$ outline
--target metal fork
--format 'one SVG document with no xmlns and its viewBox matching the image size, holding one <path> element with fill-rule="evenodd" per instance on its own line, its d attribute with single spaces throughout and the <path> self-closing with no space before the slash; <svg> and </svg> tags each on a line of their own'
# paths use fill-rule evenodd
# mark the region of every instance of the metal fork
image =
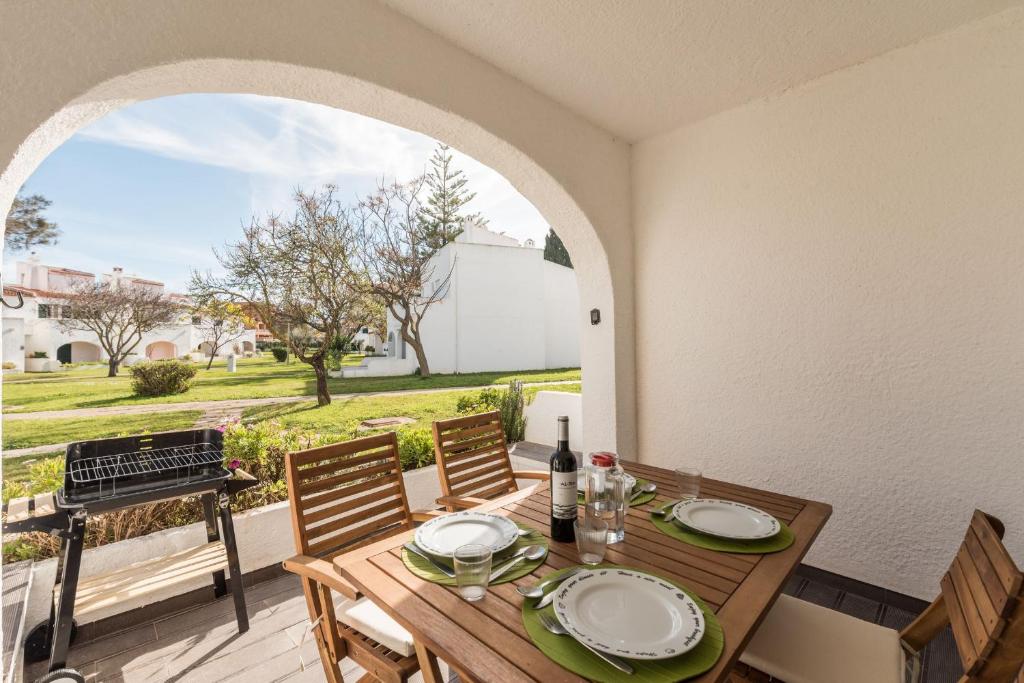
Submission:
<svg viewBox="0 0 1024 683">
<path fill-rule="evenodd" d="M 626 674 L 634 674 L 634 669 L 628 663 L 617 657 L 600 651 L 577 639 L 568 631 L 567 631 L 556 618 L 545 613 L 540 613 L 540 619 L 544 627 L 553 634 L 573 637 L 575 641 L 593 653 L 612 666 Z"/>
</svg>

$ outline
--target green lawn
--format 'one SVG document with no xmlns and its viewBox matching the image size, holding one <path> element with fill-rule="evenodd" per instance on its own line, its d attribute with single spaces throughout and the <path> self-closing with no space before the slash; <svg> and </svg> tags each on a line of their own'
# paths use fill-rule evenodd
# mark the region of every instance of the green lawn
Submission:
<svg viewBox="0 0 1024 683">
<path fill-rule="evenodd" d="M 458 397 L 464 395 L 466 391 L 452 391 L 417 395 L 356 397 L 335 401 L 329 406 L 319 407 L 313 402 L 309 402 L 252 407 L 244 411 L 243 420 L 247 422 L 274 419 L 289 427 L 299 427 L 319 432 L 336 434 L 353 432 L 361 421 L 385 417 L 407 417 L 415 419 L 417 423 L 404 425 L 408 427 L 429 427 L 432 421 L 455 416 Z M 581 385 L 576 383 L 557 386 L 556 390 L 577 393 L 581 392 Z M 539 389 L 525 391 L 530 398 Z"/>
<path fill-rule="evenodd" d="M 2 459 L 2 471 L 4 484 L 24 481 L 28 480 L 29 476 L 28 468 L 32 464 L 54 457 L 64 457 L 64 451 L 54 451 L 54 452 L 32 455 L 16 457 L 8 457 Z"/>
<path fill-rule="evenodd" d="M 201 417 L 202 411 L 193 410 L 130 415 L 102 416 L 72 419 L 24 420 L 4 421 L 2 445 L 4 450 L 92 439 L 155 432 L 188 429 Z M 7 477 L 7 458 L 3 477 Z"/>
<path fill-rule="evenodd" d="M 117 378 L 107 378 L 102 367 L 87 367 L 49 374 L 13 374 L 3 376 L 3 412 L 27 412 L 140 404 L 315 395 L 315 379 L 309 366 L 301 363 L 280 364 L 269 358 L 239 360 L 237 373 L 227 374 L 224 361 L 217 361 L 209 372 L 201 363 L 191 389 L 187 393 L 166 397 L 139 398 L 131 394 L 129 373 L 126 368 Z M 502 384 L 514 378 L 529 382 L 580 380 L 580 369 L 552 370 L 473 373 L 454 375 L 434 375 L 429 380 L 415 376 L 339 379 L 330 379 L 330 389 L 333 394 L 357 393 Z M 348 356 L 347 363 L 358 364 L 359 356 Z"/>
</svg>

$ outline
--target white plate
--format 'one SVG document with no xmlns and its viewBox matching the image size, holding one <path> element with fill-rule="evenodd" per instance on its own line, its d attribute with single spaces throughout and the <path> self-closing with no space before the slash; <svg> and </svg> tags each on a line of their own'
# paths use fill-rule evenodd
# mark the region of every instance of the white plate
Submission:
<svg viewBox="0 0 1024 683">
<path fill-rule="evenodd" d="M 434 518 L 417 528 L 415 535 L 415 542 L 421 549 L 436 555 L 450 557 L 458 547 L 468 544 L 480 544 L 490 547 L 495 554 L 514 544 L 518 535 L 518 526 L 507 517 L 471 511 L 463 511 L 449 514 Z"/>
<path fill-rule="evenodd" d="M 680 502 L 673 509 L 673 515 L 680 523 L 698 532 L 723 538 L 738 540 L 754 540 L 768 538 L 777 534 L 781 528 L 776 518 L 756 508 L 732 501 L 709 499 L 692 499 Z"/>
<path fill-rule="evenodd" d="M 584 470 L 579 470 L 577 477 L 577 489 L 578 493 L 585 493 L 585 476 L 586 474 Z M 631 492 L 633 490 L 636 484 L 636 478 L 624 472 L 624 476 L 627 487 Z"/>
<path fill-rule="evenodd" d="M 705 620 L 700 608 L 689 596 L 664 580 L 638 571 L 618 569 L 596 569 L 583 571 L 560 585 L 553 603 L 557 619 L 574 637 L 598 650 L 627 658 L 652 660 L 670 658 L 689 651 L 699 643 L 705 632 Z"/>
</svg>

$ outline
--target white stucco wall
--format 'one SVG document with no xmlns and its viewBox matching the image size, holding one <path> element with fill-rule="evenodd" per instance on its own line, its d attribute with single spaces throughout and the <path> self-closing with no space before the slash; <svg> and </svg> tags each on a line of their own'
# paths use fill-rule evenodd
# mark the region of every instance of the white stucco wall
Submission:
<svg viewBox="0 0 1024 683">
<path fill-rule="evenodd" d="M 1024 10 L 1015 9 L 828 76 L 768 100 L 755 102 L 636 146 L 633 166 L 638 335 L 659 345 L 638 355 L 641 459 L 663 466 L 687 461 L 702 466 L 708 475 L 828 501 L 835 513 L 807 560 L 814 565 L 924 598 L 933 598 L 976 506 L 1006 521 L 1008 548 L 1017 559 L 1024 555 L 1024 191 Z"/>
<path fill-rule="evenodd" d="M 543 280 L 544 300 L 545 357 L 544 368 L 555 368 L 576 367 L 579 363 L 580 325 L 573 317 L 571 312 L 579 309 L 580 303 L 575 270 L 541 259 L 541 276 Z"/>
<path fill-rule="evenodd" d="M 525 441 L 553 446 L 557 446 L 557 418 L 562 415 L 569 417 L 569 433 L 570 449 L 576 451 L 582 450 L 582 396 L 578 393 L 551 391 L 538 391 L 533 400 L 523 411 L 527 420 L 525 434 Z"/>
<path fill-rule="evenodd" d="M 629 146 L 503 72 L 373 0 L 310 0 L 298 11 L 288 3 L 242 0 L 170 0 L 158 4 L 113 0 L 93 0 L 70 4 L 56 0 L 32 2 L 0 5 L 4 39 L 0 44 L 0 91 L 11 96 L 0 99 L 0 210 L 5 211 L 17 190 L 45 156 L 81 126 L 134 100 L 188 92 L 237 92 L 289 97 L 334 106 L 394 123 L 443 140 L 500 172 L 557 228 L 577 267 L 580 285 L 581 352 L 588 391 L 585 401 L 586 438 L 592 446 L 634 451 L 636 435 L 633 338 L 632 239 L 629 210 Z M 601 307 L 604 323 L 589 327 L 587 310 Z M 387 59 L 381 59 L 381 46 L 387 46 Z"/>
</svg>

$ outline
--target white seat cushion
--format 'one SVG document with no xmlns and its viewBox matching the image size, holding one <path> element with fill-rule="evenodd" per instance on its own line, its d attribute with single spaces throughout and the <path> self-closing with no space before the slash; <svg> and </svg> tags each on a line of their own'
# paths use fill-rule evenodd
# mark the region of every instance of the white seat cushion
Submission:
<svg viewBox="0 0 1024 683">
<path fill-rule="evenodd" d="M 897 631 L 863 621 L 854 617 L 785 595 L 781 595 L 739 659 L 744 663 L 788 683 L 900 683 L 903 679 L 904 658 Z"/>
<path fill-rule="evenodd" d="M 341 622 L 394 651 L 404 656 L 411 656 L 415 653 L 413 636 L 370 600 L 364 597 L 354 601 L 332 591 L 337 617 Z"/>
</svg>

